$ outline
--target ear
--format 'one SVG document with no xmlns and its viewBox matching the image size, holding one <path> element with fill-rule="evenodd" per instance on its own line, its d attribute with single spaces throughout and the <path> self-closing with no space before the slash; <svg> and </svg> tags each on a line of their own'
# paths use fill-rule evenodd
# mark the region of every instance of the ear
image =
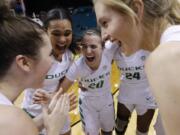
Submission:
<svg viewBox="0 0 180 135">
<path fill-rule="evenodd" d="M 26 56 L 22 55 L 17 55 L 16 58 L 16 63 L 19 68 L 26 72 L 30 72 L 31 70 L 31 63 L 32 65 L 31 61 L 33 60 L 29 60 L 31 59 Z"/>
<path fill-rule="evenodd" d="M 144 13 L 144 4 L 142 0 L 133 0 L 132 5 L 131 5 L 133 10 L 137 16 L 139 20 L 142 20 Z"/>
</svg>

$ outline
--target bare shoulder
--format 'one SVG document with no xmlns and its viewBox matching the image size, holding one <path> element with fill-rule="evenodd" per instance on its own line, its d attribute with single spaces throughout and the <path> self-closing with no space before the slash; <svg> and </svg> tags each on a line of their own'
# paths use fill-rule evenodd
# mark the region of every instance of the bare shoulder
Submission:
<svg viewBox="0 0 180 135">
<path fill-rule="evenodd" d="M 151 85 L 159 88 L 159 90 L 154 92 L 156 93 L 161 91 L 166 92 L 170 95 L 174 94 L 173 93 L 173 90 L 175 90 L 180 88 L 180 77 L 179 79 L 180 73 L 180 42 L 169 42 L 168 44 L 159 46 L 154 52 L 152 52 L 147 60 L 145 65 L 145 69 L 146 73 Z M 168 90 L 171 89 L 171 91 Z M 155 87 L 154 89 L 156 89 Z M 166 90 L 168 91 L 165 91 Z"/>
<path fill-rule="evenodd" d="M 28 116 L 19 108 L 12 106 L 6 106 L 0 105 L 0 134 L 7 135 L 13 134 L 16 135 L 38 135 L 38 132 L 36 127 L 35 126 L 35 125 L 29 116 Z"/>
<path fill-rule="evenodd" d="M 174 68 L 174 65 L 176 65 L 180 66 L 180 65 L 177 64 L 180 64 L 180 59 L 179 61 L 180 55 L 180 42 L 171 42 L 161 45 L 155 49 L 156 50 L 152 52 L 146 62 L 146 69 L 147 71 L 155 68 L 158 70 L 160 66 L 161 68 L 163 63 L 164 64 L 168 67 L 165 68 L 169 68 L 173 66 Z M 178 62 L 176 63 L 173 62 Z M 173 63 L 173 65 L 171 64 Z"/>
<path fill-rule="evenodd" d="M 179 109 L 180 103 L 180 97 L 179 99 L 180 91 L 180 42 L 170 42 L 166 44 L 159 46 L 149 57 L 146 62 L 145 69 L 151 87 L 154 94 L 156 98 L 156 100 L 159 106 L 162 117 L 167 134 L 169 134 L 178 135 L 180 131 L 179 127 L 180 123 L 179 118 L 180 120 L 180 107 Z"/>
</svg>

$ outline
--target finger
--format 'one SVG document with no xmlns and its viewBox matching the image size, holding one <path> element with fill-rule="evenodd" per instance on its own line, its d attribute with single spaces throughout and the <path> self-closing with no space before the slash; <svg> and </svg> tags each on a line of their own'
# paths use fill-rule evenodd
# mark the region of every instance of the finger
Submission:
<svg viewBox="0 0 180 135">
<path fill-rule="evenodd" d="M 78 100 L 76 97 L 72 99 L 68 99 L 70 100 L 70 105 L 77 104 Z"/>
<path fill-rule="evenodd" d="M 77 97 L 74 93 L 70 93 L 69 92 L 68 97 L 69 95 L 70 105 L 76 104 L 78 100 L 77 101 Z"/>
<path fill-rule="evenodd" d="M 46 90 L 42 89 L 38 89 L 37 88 L 36 93 L 46 93 Z"/>
<path fill-rule="evenodd" d="M 35 100 L 39 100 L 43 99 L 43 97 L 35 96 L 33 96 L 32 99 Z"/>
<path fill-rule="evenodd" d="M 60 96 L 57 100 L 56 104 L 54 104 L 53 113 L 61 113 L 63 109 L 62 107 L 64 103 L 63 99 L 64 101 L 64 94 Z"/>
<path fill-rule="evenodd" d="M 51 101 L 49 105 L 49 109 L 51 110 L 54 109 L 55 106 L 58 99 L 62 94 L 61 95 L 62 91 L 61 89 L 57 92 L 56 92 Z"/>
<path fill-rule="evenodd" d="M 55 106 L 57 101 L 57 97 L 53 97 L 49 105 L 49 110 L 52 111 L 53 110 Z"/>
<path fill-rule="evenodd" d="M 72 104 L 74 105 L 70 105 L 70 107 L 69 112 L 75 110 L 77 108 L 77 104 Z"/>
<path fill-rule="evenodd" d="M 58 93 L 57 97 L 59 98 L 63 93 L 63 89 L 64 88 L 60 87 L 57 93 Z"/>
<path fill-rule="evenodd" d="M 68 95 L 69 97 L 70 102 L 76 101 L 77 100 L 77 96 L 73 94 L 74 95 Z"/>
<path fill-rule="evenodd" d="M 43 118 L 47 118 L 48 114 L 48 109 L 47 105 L 42 104 L 42 108 Z"/>
<path fill-rule="evenodd" d="M 70 103 L 69 96 L 67 95 L 65 95 L 65 113 L 67 113 L 67 115 L 70 109 Z"/>
<path fill-rule="evenodd" d="M 75 91 L 72 91 L 68 93 L 69 99 L 72 100 L 76 98 L 77 98 L 77 94 L 76 96 Z"/>
<path fill-rule="evenodd" d="M 76 93 L 72 91 L 68 93 L 69 98 L 76 96 L 75 94 Z"/>
<path fill-rule="evenodd" d="M 39 101 L 33 101 L 33 104 L 41 104 L 43 102 Z"/>
<path fill-rule="evenodd" d="M 44 104 L 48 105 L 49 103 L 49 102 L 42 100 L 44 101 L 33 101 L 33 104 Z"/>
<path fill-rule="evenodd" d="M 63 100 L 59 100 L 57 104 L 57 105 L 60 109 L 59 108 L 60 112 L 61 113 L 64 115 L 67 115 L 70 107 L 69 106 L 69 99 L 68 94 L 63 94 L 62 99 Z"/>
<path fill-rule="evenodd" d="M 70 102 L 70 106 L 77 105 L 78 104 L 78 100 L 76 98 L 75 100 L 71 100 Z"/>
<path fill-rule="evenodd" d="M 70 111 L 74 110 L 75 109 L 76 109 L 78 102 L 77 98 L 76 98 L 72 100 L 70 100 Z"/>
<path fill-rule="evenodd" d="M 57 105 L 55 111 L 57 112 L 60 111 L 58 112 L 64 114 L 62 115 L 67 115 L 70 107 L 69 106 L 69 99 L 67 94 L 63 94 L 61 98 L 60 96 L 61 99 L 58 100 Z"/>
<path fill-rule="evenodd" d="M 44 94 L 37 92 L 33 94 L 33 97 L 43 97 L 44 95 Z"/>
</svg>

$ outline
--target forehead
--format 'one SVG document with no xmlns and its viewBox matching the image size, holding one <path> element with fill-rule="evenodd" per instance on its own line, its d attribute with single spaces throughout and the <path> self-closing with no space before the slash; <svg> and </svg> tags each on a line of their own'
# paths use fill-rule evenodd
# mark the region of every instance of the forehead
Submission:
<svg viewBox="0 0 180 135">
<path fill-rule="evenodd" d="M 54 30 L 58 29 L 61 30 L 72 29 L 72 27 L 71 22 L 67 19 L 60 20 L 56 19 L 58 20 L 51 20 L 49 23 L 48 29 Z"/>
<path fill-rule="evenodd" d="M 98 0 L 95 4 L 94 6 L 95 10 L 95 12 L 98 20 L 101 16 L 102 17 L 106 16 L 107 13 L 109 13 L 110 9 L 106 4 L 103 4 L 105 3 L 100 0 Z"/>
<path fill-rule="evenodd" d="M 91 44 L 95 45 L 103 43 L 102 42 L 101 37 L 98 37 L 100 36 L 93 34 L 95 35 L 85 35 L 82 40 L 82 43 L 88 45 L 93 45 Z"/>
</svg>

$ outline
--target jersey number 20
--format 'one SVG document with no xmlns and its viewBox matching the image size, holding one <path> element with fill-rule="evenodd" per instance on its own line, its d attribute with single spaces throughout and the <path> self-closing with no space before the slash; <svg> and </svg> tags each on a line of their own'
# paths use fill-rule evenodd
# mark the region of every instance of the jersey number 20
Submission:
<svg viewBox="0 0 180 135">
<path fill-rule="evenodd" d="M 95 83 L 91 83 L 88 87 L 92 89 L 101 88 L 103 87 L 104 81 L 105 80 L 100 80 L 99 82 Z"/>
</svg>

